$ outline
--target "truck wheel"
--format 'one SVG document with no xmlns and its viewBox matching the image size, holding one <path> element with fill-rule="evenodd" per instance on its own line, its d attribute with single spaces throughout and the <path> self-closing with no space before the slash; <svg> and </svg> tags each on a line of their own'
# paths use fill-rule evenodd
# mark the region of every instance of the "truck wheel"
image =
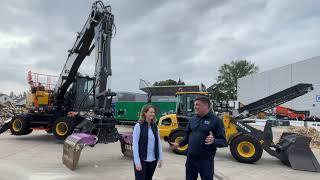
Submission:
<svg viewBox="0 0 320 180">
<path fill-rule="evenodd" d="M 32 129 L 29 129 L 29 122 L 22 116 L 15 116 L 14 118 L 13 116 L 12 122 L 11 120 L 10 130 L 13 135 L 26 135 L 32 132 Z"/>
<path fill-rule="evenodd" d="M 233 157 L 238 161 L 244 163 L 253 163 L 257 161 L 261 158 L 263 151 L 261 144 L 260 144 L 256 138 L 248 134 L 241 134 L 233 139 L 230 144 L 230 150 Z"/>
<path fill-rule="evenodd" d="M 72 119 L 71 119 L 67 117 L 60 117 L 55 121 L 53 126 L 52 129 L 53 135 L 54 135 L 56 139 L 61 140 L 65 140 L 68 136 L 72 134 L 74 128 L 72 124 Z"/>
<path fill-rule="evenodd" d="M 176 131 L 178 132 L 174 132 L 174 133 L 170 138 L 170 142 L 173 142 L 178 143 L 184 138 L 185 134 L 183 131 Z M 185 145 L 185 146 L 180 147 L 176 149 L 173 149 L 172 151 L 177 154 L 185 155 L 187 154 L 188 146 L 189 145 Z"/>
</svg>

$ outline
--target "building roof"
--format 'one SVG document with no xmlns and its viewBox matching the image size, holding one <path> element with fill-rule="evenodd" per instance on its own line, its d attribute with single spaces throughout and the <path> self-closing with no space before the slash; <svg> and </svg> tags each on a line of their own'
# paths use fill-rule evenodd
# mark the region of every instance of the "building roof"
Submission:
<svg viewBox="0 0 320 180">
<path fill-rule="evenodd" d="M 153 96 L 175 96 L 175 94 L 179 91 L 183 91 L 187 92 L 192 91 L 196 92 L 203 91 L 203 89 L 201 86 L 197 85 L 175 85 L 173 86 L 153 86 L 140 88 L 140 90 L 141 90 Z"/>
<path fill-rule="evenodd" d="M 17 103 L 15 104 L 19 106 L 20 105 L 21 106 L 26 104 L 26 98 L 23 98 L 23 97 L 14 101 Z"/>
</svg>

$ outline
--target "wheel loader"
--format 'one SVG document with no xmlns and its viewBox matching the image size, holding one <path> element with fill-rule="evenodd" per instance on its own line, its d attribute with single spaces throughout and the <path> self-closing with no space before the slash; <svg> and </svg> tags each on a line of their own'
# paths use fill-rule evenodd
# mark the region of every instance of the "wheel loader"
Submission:
<svg viewBox="0 0 320 180">
<path fill-rule="evenodd" d="M 224 128 L 225 126 L 226 137 L 232 156 L 238 161 L 244 163 L 255 163 L 260 159 L 264 150 L 271 155 L 281 160 L 286 165 L 298 170 L 302 170 L 320 172 L 320 165 L 309 147 L 311 138 L 305 136 L 301 136 L 293 133 L 284 133 L 282 134 L 278 143 L 273 142 L 272 125 L 272 121 L 267 121 L 263 131 L 257 129 L 248 124 L 248 122 L 244 119 L 252 116 L 303 95 L 313 90 L 313 86 L 310 84 L 298 84 L 274 94 L 242 107 L 237 110 L 233 111 L 232 116 L 225 114 L 223 118 Z M 179 142 L 184 136 L 186 126 L 194 112 L 193 105 L 195 97 L 199 95 L 210 95 L 206 92 L 177 92 L 177 114 L 173 114 L 164 116 L 159 119 L 158 126 L 160 132 L 160 136 L 170 143 L 171 142 Z M 186 155 L 187 153 L 188 145 L 171 150 L 175 153 Z"/>
</svg>

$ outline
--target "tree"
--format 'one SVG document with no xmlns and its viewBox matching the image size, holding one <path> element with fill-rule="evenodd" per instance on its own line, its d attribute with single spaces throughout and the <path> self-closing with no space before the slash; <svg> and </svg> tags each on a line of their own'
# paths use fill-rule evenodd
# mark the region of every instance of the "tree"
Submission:
<svg viewBox="0 0 320 180">
<path fill-rule="evenodd" d="M 13 98 L 14 96 L 14 92 L 12 90 L 10 93 L 10 96 L 8 97 Z"/>
<path fill-rule="evenodd" d="M 174 80 L 170 79 L 157 82 L 157 81 L 152 85 L 154 86 L 163 86 L 178 85 L 185 85 L 185 83 L 179 78 L 178 82 Z"/>
<path fill-rule="evenodd" d="M 240 60 L 236 61 L 233 61 L 229 64 L 224 64 L 218 69 L 219 74 L 217 79 L 217 83 L 215 87 L 212 91 L 213 99 L 219 102 L 230 100 L 236 100 L 237 98 L 237 80 L 242 77 L 258 72 L 258 68 L 255 64 L 250 62 L 246 60 Z"/>
</svg>

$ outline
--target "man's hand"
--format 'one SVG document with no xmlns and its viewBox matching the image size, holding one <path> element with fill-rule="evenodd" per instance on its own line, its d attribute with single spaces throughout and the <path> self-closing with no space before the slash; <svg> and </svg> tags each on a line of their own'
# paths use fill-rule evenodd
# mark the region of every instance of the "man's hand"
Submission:
<svg viewBox="0 0 320 180">
<path fill-rule="evenodd" d="M 177 149 L 179 146 L 179 144 L 174 142 L 169 142 L 170 145 L 173 149 Z"/>
<path fill-rule="evenodd" d="M 141 171 L 142 169 L 142 167 L 140 163 L 139 165 L 135 165 L 137 171 Z"/>
<path fill-rule="evenodd" d="M 210 134 L 206 137 L 205 143 L 206 145 L 210 145 L 213 144 L 214 140 L 214 137 L 212 132 L 210 130 Z"/>
</svg>

